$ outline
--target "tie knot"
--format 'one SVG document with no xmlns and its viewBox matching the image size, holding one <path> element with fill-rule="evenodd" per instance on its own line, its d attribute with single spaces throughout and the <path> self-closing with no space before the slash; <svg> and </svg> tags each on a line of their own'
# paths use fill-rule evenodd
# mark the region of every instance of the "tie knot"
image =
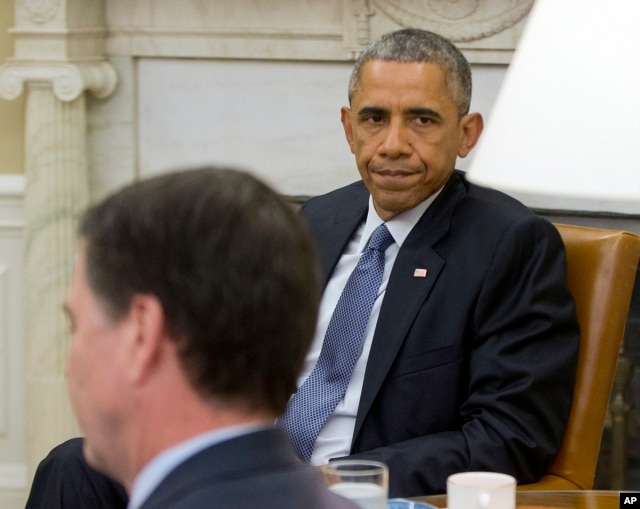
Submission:
<svg viewBox="0 0 640 509">
<path fill-rule="evenodd" d="M 383 223 L 374 230 L 371 236 L 368 246 L 369 249 L 373 249 L 384 252 L 394 241 L 393 237 L 388 230 L 385 223 Z"/>
</svg>

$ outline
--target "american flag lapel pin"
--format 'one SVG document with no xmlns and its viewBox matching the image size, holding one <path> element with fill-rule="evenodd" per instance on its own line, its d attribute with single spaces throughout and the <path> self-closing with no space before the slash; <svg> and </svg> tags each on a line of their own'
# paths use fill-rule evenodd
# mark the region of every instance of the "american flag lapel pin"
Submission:
<svg viewBox="0 0 640 509">
<path fill-rule="evenodd" d="M 425 268 L 415 268 L 414 271 L 413 276 L 416 278 L 425 278 L 427 274 L 427 269 Z"/>
</svg>

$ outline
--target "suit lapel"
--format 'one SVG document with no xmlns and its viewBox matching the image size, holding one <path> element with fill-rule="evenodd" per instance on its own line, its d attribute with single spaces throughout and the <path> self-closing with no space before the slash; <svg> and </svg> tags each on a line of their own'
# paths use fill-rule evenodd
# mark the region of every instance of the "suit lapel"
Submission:
<svg viewBox="0 0 640 509">
<path fill-rule="evenodd" d="M 439 274 L 447 262 L 434 251 L 433 247 L 450 229 L 451 217 L 456 205 L 464 197 L 465 191 L 458 175 L 454 174 L 436 200 L 420 219 L 407 238 L 400 249 L 391 273 L 380 312 L 365 373 L 364 382 L 357 415 L 353 439 L 354 443 L 375 398 L 383 384 L 416 316 L 435 285 Z M 415 270 L 426 269 L 426 277 L 414 277 Z"/>
<path fill-rule="evenodd" d="M 324 272 L 324 285 L 328 282 L 342 254 L 357 228 L 366 218 L 368 207 L 368 192 L 363 184 L 361 189 L 357 187 L 358 192 L 353 195 L 351 200 L 341 202 L 338 207 L 334 208 L 334 215 L 332 220 L 324 222 L 322 227 L 316 231 L 316 235 L 323 240 L 320 244 L 319 255 L 321 266 Z"/>
</svg>

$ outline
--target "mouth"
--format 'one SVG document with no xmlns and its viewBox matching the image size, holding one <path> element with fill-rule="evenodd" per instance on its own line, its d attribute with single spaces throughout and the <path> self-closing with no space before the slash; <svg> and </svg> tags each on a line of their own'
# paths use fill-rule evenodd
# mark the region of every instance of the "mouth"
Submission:
<svg viewBox="0 0 640 509">
<path fill-rule="evenodd" d="M 404 169 L 395 169 L 385 168 L 387 169 L 372 170 L 373 175 L 386 180 L 397 180 L 414 176 L 416 173 L 415 171 Z"/>
</svg>

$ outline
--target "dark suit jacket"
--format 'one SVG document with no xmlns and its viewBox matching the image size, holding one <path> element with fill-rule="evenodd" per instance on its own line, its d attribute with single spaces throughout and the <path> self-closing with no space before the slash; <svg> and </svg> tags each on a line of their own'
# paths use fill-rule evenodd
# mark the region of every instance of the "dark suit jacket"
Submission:
<svg viewBox="0 0 640 509">
<path fill-rule="evenodd" d="M 197 509 L 202 508 L 231 509 L 280 509 L 284 508 L 299 509 L 358 509 L 351 502 L 328 491 L 315 468 L 299 461 L 284 434 L 275 428 L 249 434 L 214 445 L 187 460 L 170 473 L 144 503 L 141 509 Z"/>
<path fill-rule="evenodd" d="M 89 466 L 83 456 L 83 438 L 73 438 L 53 448 L 50 452 L 39 464 L 34 477 L 25 509 L 126 509 L 128 500 L 124 487 Z"/>
<path fill-rule="evenodd" d="M 368 360 L 352 445 L 352 457 L 380 460 L 390 467 L 390 496 L 409 496 L 446 492 L 446 476 L 457 471 L 488 470 L 510 473 L 523 483 L 537 480 L 557 451 L 563 437 L 573 391 L 579 335 L 572 298 L 566 287 L 566 266 L 563 244 L 556 230 L 549 222 L 532 214 L 526 207 L 504 194 L 467 183 L 462 172 L 455 172 L 433 204 L 425 213 L 401 247 L 390 276 Z M 315 238 L 325 276 L 328 280 L 351 236 L 366 217 L 369 194 L 362 181 L 306 202 L 302 210 Z M 427 269 L 426 278 L 414 277 L 415 268 Z"/>
<path fill-rule="evenodd" d="M 328 491 L 315 468 L 299 461 L 289 442 L 279 429 L 270 429 L 246 435 L 214 445 L 187 460 L 170 473 L 143 504 L 142 509 L 195 509 L 204 508 L 227 509 L 358 509 L 352 503 Z M 82 439 L 72 439 L 56 447 L 40 464 L 33 483 L 26 509 L 126 509 L 128 500 L 124 488 L 87 465 L 82 454 Z"/>
</svg>

